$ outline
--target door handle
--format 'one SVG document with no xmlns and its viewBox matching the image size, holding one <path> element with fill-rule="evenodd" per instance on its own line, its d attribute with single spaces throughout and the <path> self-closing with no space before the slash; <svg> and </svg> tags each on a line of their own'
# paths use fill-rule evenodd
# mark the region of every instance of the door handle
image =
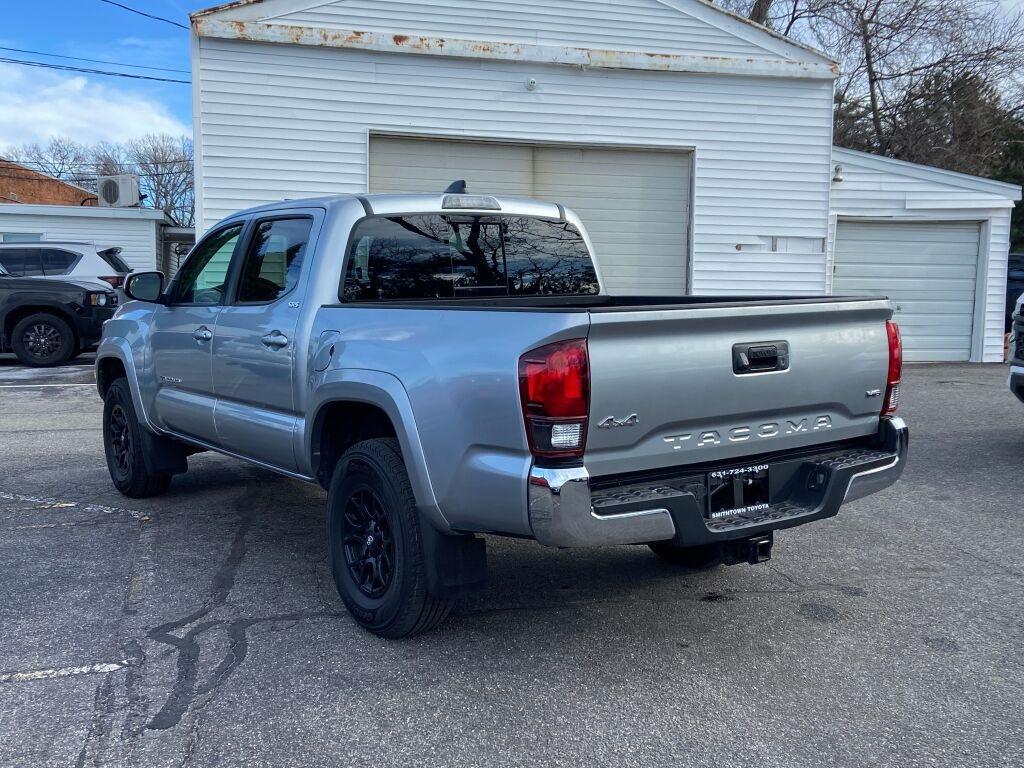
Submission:
<svg viewBox="0 0 1024 768">
<path fill-rule="evenodd" d="M 210 341 L 213 337 L 212 331 L 204 325 L 198 328 L 193 334 L 193 338 L 197 341 L 203 342 Z"/>
<path fill-rule="evenodd" d="M 288 345 L 289 338 L 279 331 L 275 330 L 261 338 L 261 343 L 268 348 L 279 349 Z"/>
</svg>

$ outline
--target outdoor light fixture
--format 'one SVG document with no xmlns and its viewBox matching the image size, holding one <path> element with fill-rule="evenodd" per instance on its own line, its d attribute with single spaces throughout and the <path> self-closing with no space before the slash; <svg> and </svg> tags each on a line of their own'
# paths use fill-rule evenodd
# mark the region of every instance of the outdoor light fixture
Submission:
<svg viewBox="0 0 1024 768">
<path fill-rule="evenodd" d="M 832 182 L 836 183 L 840 183 L 844 181 L 843 170 L 843 166 L 840 164 L 836 164 L 834 167 L 834 174 L 832 178 Z"/>
</svg>

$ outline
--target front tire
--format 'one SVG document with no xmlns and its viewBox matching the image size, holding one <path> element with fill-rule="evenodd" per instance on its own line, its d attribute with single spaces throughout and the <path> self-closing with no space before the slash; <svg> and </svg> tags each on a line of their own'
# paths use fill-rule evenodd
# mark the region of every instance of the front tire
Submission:
<svg viewBox="0 0 1024 768">
<path fill-rule="evenodd" d="M 18 360 L 26 365 L 36 367 L 48 367 L 63 364 L 77 354 L 77 341 L 69 324 L 59 316 L 50 313 L 40 312 L 25 317 L 14 326 L 11 336 L 11 347 Z"/>
<path fill-rule="evenodd" d="M 695 570 L 705 570 L 713 568 L 722 563 L 721 548 L 717 545 L 709 545 L 684 547 L 668 542 L 656 542 L 648 545 L 653 552 L 661 559 L 669 563 Z"/>
<path fill-rule="evenodd" d="M 371 439 L 359 443 L 347 450 L 335 468 L 328 496 L 327 524 L 328 548 L 332 573 L 338 592 L 350 613 L 363 628 L 382 637 L 396 639 L 423 633 L 437 626 L 448 614 L 452 602 L 432 598 L 426 589 L 426 573 L 419 515 L 397 440 L 392 439 Z"/>
<path fill-rule="evenodd" d="M 105 454 L 109 473 L 115 487 L 123 494 L 131 498 L 144 498 L 163 494 L 169 488 L 171 475 L 150 473 L 147 469 L 144 454 L 142 431 L 133 404 L 127 379 L 119 378 L 112 383 L 107 392 L 104 402 L 103 431 Z"/>
</svg>

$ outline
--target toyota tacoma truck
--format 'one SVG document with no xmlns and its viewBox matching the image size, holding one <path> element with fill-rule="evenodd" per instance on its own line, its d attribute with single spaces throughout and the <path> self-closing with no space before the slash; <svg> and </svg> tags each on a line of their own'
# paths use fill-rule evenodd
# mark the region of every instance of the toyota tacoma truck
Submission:
<svg viewBox="0 0 1024 768">
<path fill-rule="evenodd" d="M 161 494 L 197 451 L 216 451 L 327 489 L 326 532 L 331 568 L 341 598 L 360 626 L 385 637 L 403 637 L 429 629 L 444 618 L 453 601 L 483 588 L 486 574 L 485 534 L 532 539 L 549 548 L 641 544 L 671 564 L 694 567 L 766 560 L 776 531 L 836 515 L 842 504 L 894 484 L 904 468 L 909 430 L 896 414 L 901 376 L 901 340 L 886 299 L 821 297 L 615 296 L 606 294 L 587 234 L 577 215 L 558 203 L 452 192 L 443 194 L 339 196 L 266 205 L 229 216 L 205 235 L 167 286 L 159 272 L 131 273 L 124 288 L 130 299 L 105 326 L 96 361 L 107 465 L 119 491 L 133 497 Z"/>
</svg>

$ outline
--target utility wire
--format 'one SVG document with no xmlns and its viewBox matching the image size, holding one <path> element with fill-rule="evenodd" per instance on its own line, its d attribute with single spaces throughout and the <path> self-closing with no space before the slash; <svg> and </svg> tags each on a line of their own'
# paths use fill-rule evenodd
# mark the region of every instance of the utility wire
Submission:
<svg viewBox="0 0 1024 768">
<path fill-rule="evenodd" d="M 49 175 L 53 167 L 51 163 L 41 161 L 23 160 L 18 160 L 0 156 L 0 169 L 5 161 L 25 167 L 29 170 L 35 170 L 29 166 L 34 166 Z M 88 169 L 98 169 L 102 170 L 111 167 L 105 162 L 94 162 L 83 161 L 74 162 L 62 167 L 61 173 L 78 172 Z M 161 165 L 180 164 L 192 165 L 193 159 L 183 157 L 156 161 Z"/>
<path fill-rule="evenodd" d="M 183 70 L 163 67 L 159 67 L 125 63 L 107 60 L 100 60 L 69 56 L 31 50 L 0 46 L 0 50 L 39 56 L 86 62 L 97 64 L 113 65 L 121 67 L 129 68 L 171 72 L 185 74 L 190 74 L 189 70 Z"/>
<path fill-rule="evenodd" d="M 66 71 L 78 72 L 108 76 L 173 83 L 190 84 L 190 80 L 166 78 L 130 73 L 116 72 L 73 66 L 30 61 L 5 57 L 0 57 L 0 63 L 7 63 Z"/>
<path fill-rule="evenodd" d="M 52 179 L 76 186 L 80 186 L 78 182 L 87 182 L 94 181 L 101 177 L 101 174 L 91 174 L 89 175 L 81 175 L 70 178 L 63 178 L 51 176 Z M 167 176 L 181 176 L 188 175 L 183 171 L 174 171 L 170 172 L 133 173 L 129 175 L 135 175 L 145 178 L 155 178 Z M 8 178 L 26 180 L 37 180 L 37 176 L 32 176 L 20 175 L 16 173 L 9 173 L 4 170 L 0 170 L 0 178 Z"/>
<path fill-rule="evenodd" d="M 100 1 L 123 9 L 130 12 L 155 20 L 170 24 L 187 30 L 189 27 L 176 21 L 144 12 L 112 0 L 100 0 Z"/>
</svg>

